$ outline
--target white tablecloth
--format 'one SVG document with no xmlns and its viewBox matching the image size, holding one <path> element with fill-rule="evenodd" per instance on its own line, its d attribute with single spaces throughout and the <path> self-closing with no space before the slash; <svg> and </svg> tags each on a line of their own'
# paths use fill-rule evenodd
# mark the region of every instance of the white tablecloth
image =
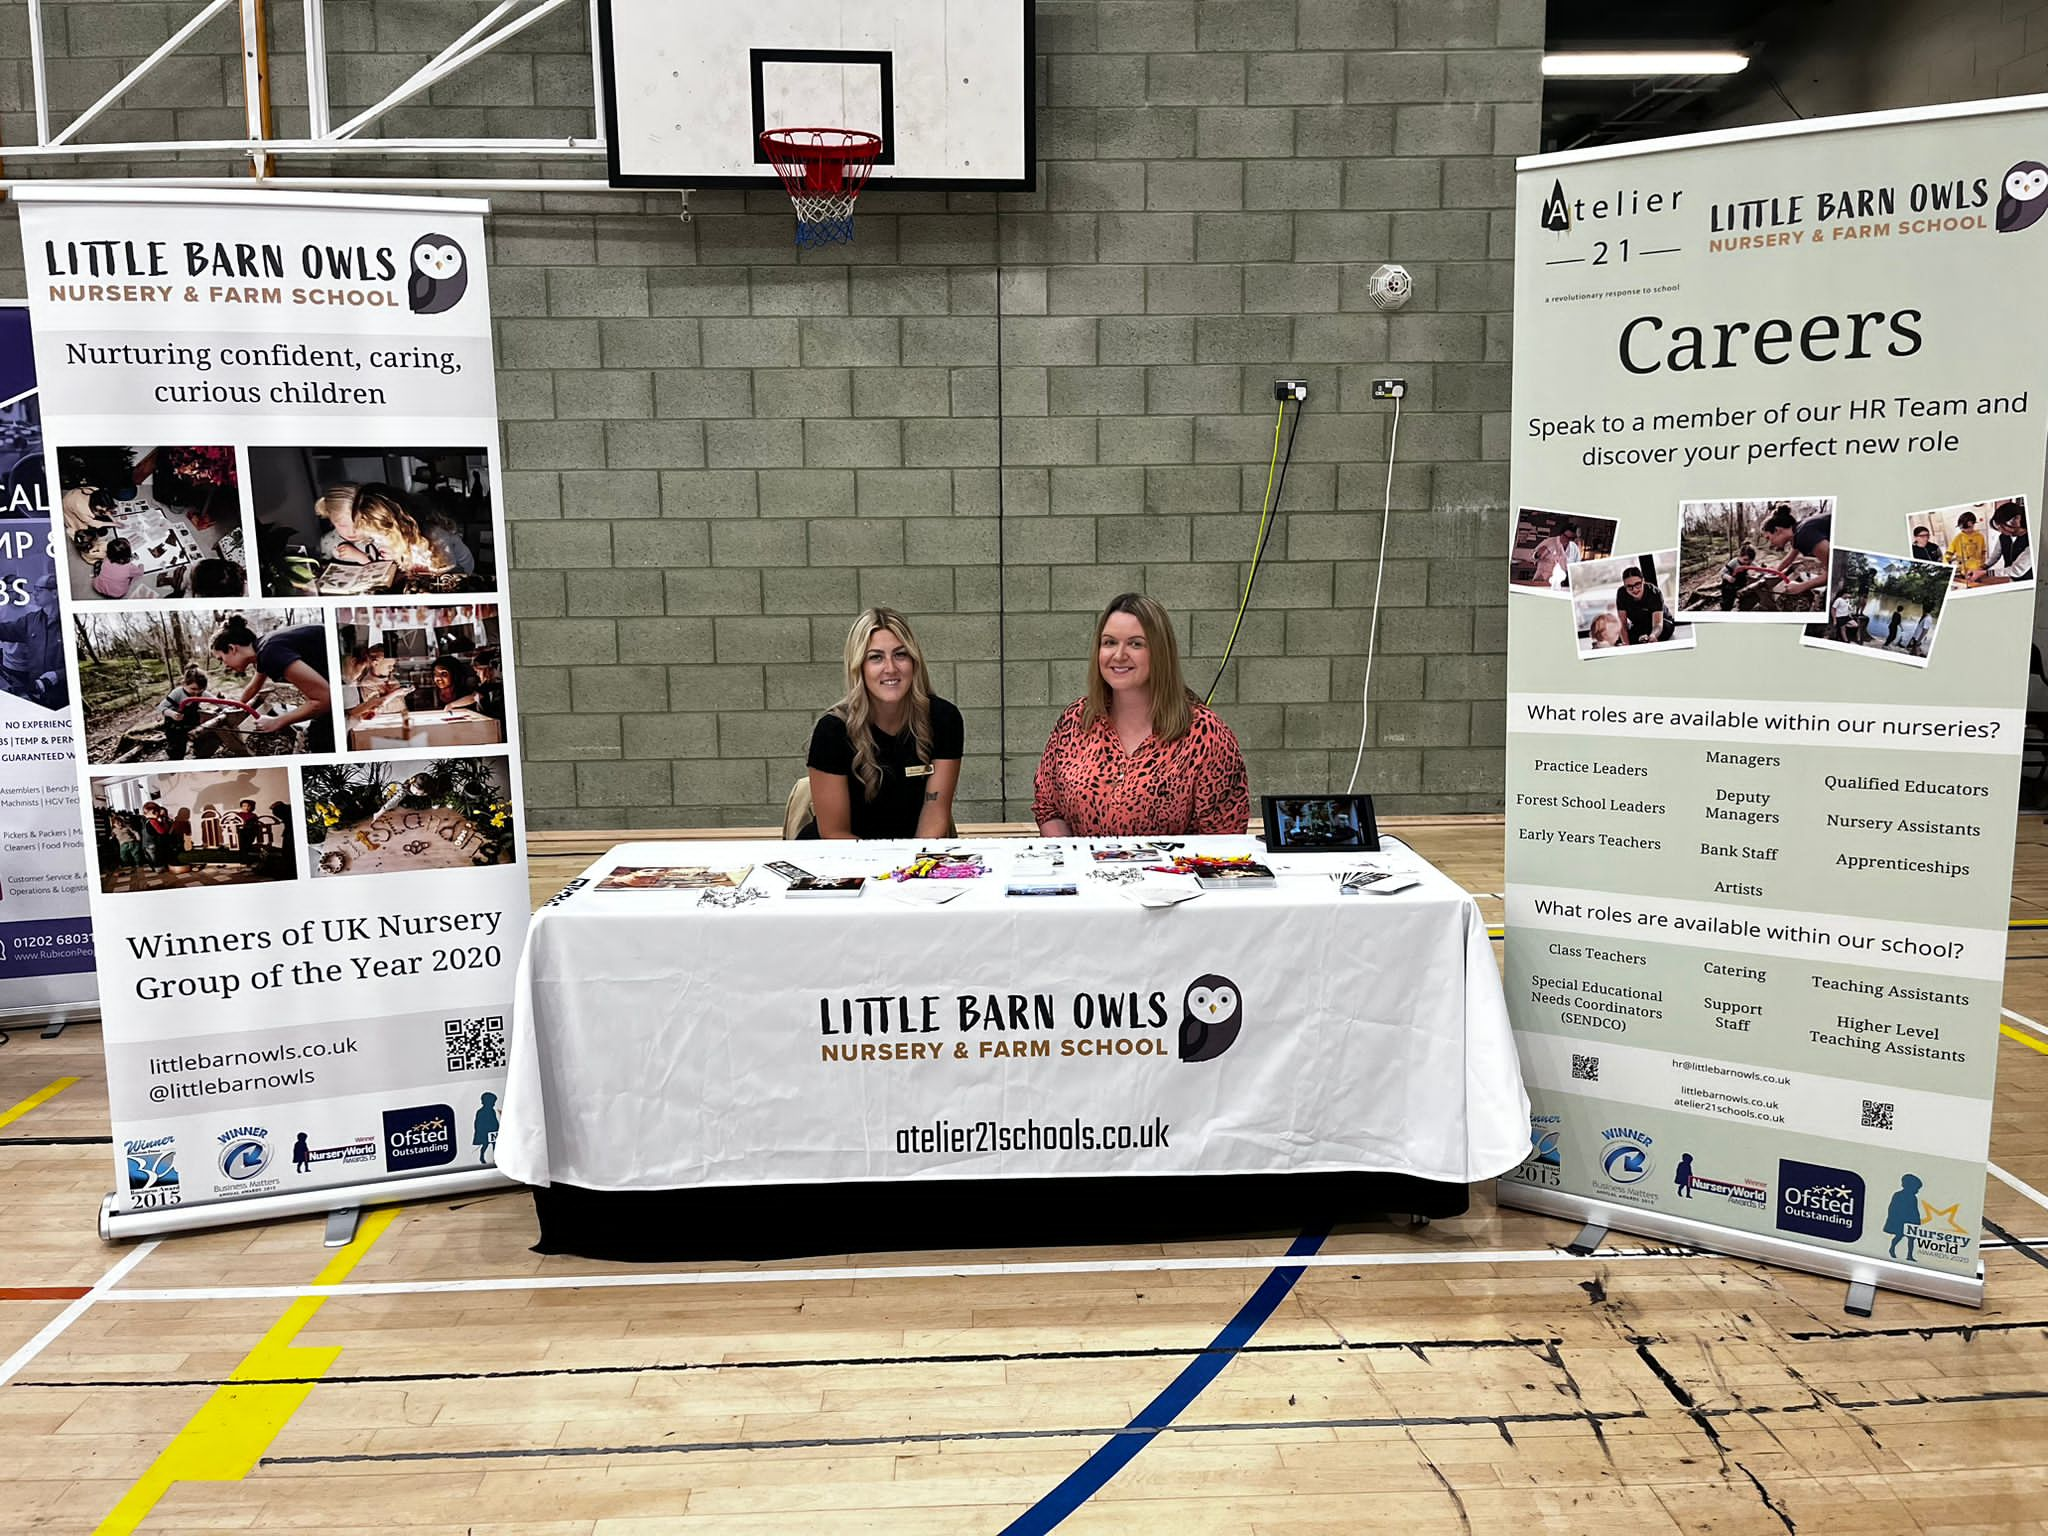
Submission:
<svg viewBox="0 0 2048 1536">
<path fill-rule="evenodd" d="M 765 862 L 786 859 L 817 875 L 876 874 L 905 861 L 917 845 L 898 843 L 648 843 L 617 846 L 535 917 L 520 967 L 497 1164 L 521 1182 L 622 1190 L 838 1180 L 1264 1172 L 1396 1172 L 1466 1183 L 1499 1175 L 1527 1156 L 1529 1113 L 1494 959 L 1476 906 L 1457 886 L 1395 843 L 1379 858 L 1258 854 L 1279 876 L 1269 888 L 1212 891 L 1172 908 L 1146 909 L 1118 893 L 1082 841 L 1063 845 L 1064 872 L 1081 886 L 1077 896 L 1009 896 L 1004 869 L 1021 856 L 1042 863 L 1053 844 L 1008 840 L 974 844 L 991 868 L 947 905 L 912 904 L 871 879 L 859 898 L 793 899 Z M 598 890 L 605 873 L 621 866 L 749 866 L 758 901 L 712 906 L 695 890 Z M 1229 1048 L 1207 1060 L 1180 1059 L 1184 1016 L 1231 1002 L 1240 1026 Z M 1393 895 L 1343 895 L 1330 872 L 1376 862 L 1416 868 L 1423 883 Z M 1188 852 L 1259 852 L 1252 839 L 1187 839 Z"/>
</svg>

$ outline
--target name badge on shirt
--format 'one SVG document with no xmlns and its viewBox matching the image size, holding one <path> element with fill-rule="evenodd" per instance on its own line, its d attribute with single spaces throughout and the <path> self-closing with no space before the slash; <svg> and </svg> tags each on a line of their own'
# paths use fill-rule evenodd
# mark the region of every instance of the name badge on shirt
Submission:
<svg viewBox="0 0 2048 1536">
<path fill-rule="evenodd" d="M 912 764 L 905 767 L 903 771 L 907 778 L 913 778 L 929 776 L 934 770 L 931 764 Z"/>
</svg>

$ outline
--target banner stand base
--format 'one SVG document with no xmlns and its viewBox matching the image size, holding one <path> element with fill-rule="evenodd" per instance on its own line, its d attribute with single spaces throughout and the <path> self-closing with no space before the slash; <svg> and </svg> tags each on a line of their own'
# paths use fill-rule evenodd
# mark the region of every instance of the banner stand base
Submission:
<svg viewBox="0 0 2048 1536">
<path fill-rule="evenodd" d="M 1859 1300 L 1873 1302 L 1876 1287 L 1974 1307 L 1983 1306 L 1984 1284 L 1981 1259 L 1975 1276 L 1954 1275 L 1868 1255 L 1832 1252 L 1786 1240 L 1502 1179 L 1495 1182 L 1495 1199 L 1499 1205 L 1582 1222 L 1589 1228 L 1608 1228 L 1677 1242 L 1710 1253 L 1755 1260 L 1850 1282 L 1850 1311 Z"/>
<path fill-rule="evenodd" d="M 268 1221 L 310 1214 L 335 1213 L 357 1214 L 364 1208 L 440 1198 L 461 1193 L 503 1191 L 521 1187 L 517 1182 L 491 1166 L 446 1173 L 426 1174 L 236 1201 L 217 1201 L 158 1210 L 121 1212 L 114 1192 L 103 1197 L 97 1228 L 102 1241 L 128 1241 L 156 1235 Z"/>
<path fill-rule="evenodd" d="M 331 1249 L 345 1247 L 354 1237 L 361 1213 L 360 1207 L 350 1206 L 342 1209 L 330 1210 L 327 1215 L 322 1245 Z"/>
<path fill-rule="evenodd" d="M 1873 1315 L 1875 1300 L 1875 1285 L 1867 1281 L 1851 1281 L 1848 1286 L 1844 1306 L 1845 1313 L 1867 1319 Z"/>
<path fill-rule="evenodd" d="M 1566 1246 L 1566 1251 L 1579 1257 L 1590 1254 L 1604 1243 L 1609 1235 L 1609 1229 L 1604 1223 L 1588 1222 Z"/>
</svg>

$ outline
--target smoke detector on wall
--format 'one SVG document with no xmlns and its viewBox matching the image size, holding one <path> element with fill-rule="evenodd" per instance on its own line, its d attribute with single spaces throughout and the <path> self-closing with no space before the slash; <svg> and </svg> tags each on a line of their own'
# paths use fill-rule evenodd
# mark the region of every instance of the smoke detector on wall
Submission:
<svg viewBox="0 0 2048 1536">
<path fill-rule="evenodd" d="M 1413 279 L 1405 268 L 1397 264 L 1383 264 L 1372 273 L 1368 283 L 1368 297 L 1375 307 L 1382 310 L 1398 310 L 1408 302 L 1413 292 Z"/>
</svg>

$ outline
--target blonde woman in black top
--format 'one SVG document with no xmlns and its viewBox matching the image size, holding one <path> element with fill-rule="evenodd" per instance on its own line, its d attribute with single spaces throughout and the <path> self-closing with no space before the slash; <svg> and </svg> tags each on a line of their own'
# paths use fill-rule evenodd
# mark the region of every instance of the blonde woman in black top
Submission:
<svg viewBox="0 0 2048 1536">
<path fill-rule="evenodd" d="M 844 652 L 846 695 L 817 722 L 806 761 L 816 823 L 800 835 L 828 839 L 944 837 L 950 833 L 964 740 L 964 724 L 956 706 L 932 693 L 923 654 L 905 617 L 890 608 L 867 608 L 852 624 Z"/>
</svg>

